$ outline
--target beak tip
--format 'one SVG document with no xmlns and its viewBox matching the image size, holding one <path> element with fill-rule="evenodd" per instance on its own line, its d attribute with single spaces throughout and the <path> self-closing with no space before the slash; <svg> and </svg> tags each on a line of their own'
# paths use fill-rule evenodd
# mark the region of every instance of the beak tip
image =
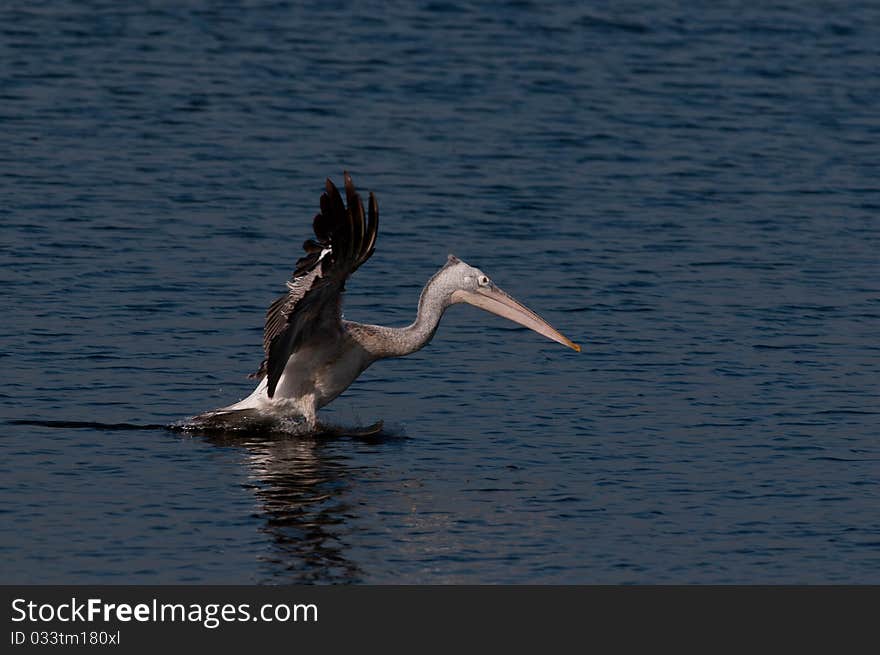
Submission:
<svg viewBox="0 0 880 655">
<path fill-rule="evenodd" d="M 572 344 L 572 347 L 576 352 L 580 353 L 582 349 L 580 345 L 578 344 Z"/>
</svg>

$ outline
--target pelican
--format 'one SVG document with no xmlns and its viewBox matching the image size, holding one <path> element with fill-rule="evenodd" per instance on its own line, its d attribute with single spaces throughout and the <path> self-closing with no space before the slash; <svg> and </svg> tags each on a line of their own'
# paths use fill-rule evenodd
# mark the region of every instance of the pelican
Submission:
<svg viewBox="0 0 880 655">
<path fill-rule="evenodd" d="M 379 212 L 375 196 L 370 192 L 367 213 L 347 171 L 344 175 L 345 204 L 336 186 L 328 177 L 320 202 L 320 211 L 313 220 L 314 238 L 303 242 L 304 256 L 297 261 L 291 280 L 286 283 L 288 291 L 273 302 L 267 310 L 263 336 L 264 358 L 258 370 L 250 376 L 260 381 L 252 393 L 240 402 L 194 417 L 194 425 L 203 427 L 213 422 L 228 426 L 230 416 L 240 413 L 267 419 L 294 417 L 310 432 L 320 431 L 316 412 L 339 396 L 366 369 L 377 360 L 413 354 L 430 342 L 447 307 L 464 302 L 510 320 L 579 352 L 579 347 L 536 314 L 496 286 L 485 273 L 450 254 L 445 264 L 431 277 L 421 292 L 415 321 L 406 327 L 396 328 L 354 322 L 342 319 L 341 306 L 346 280 L 373 255 L 378 234 Z"/>
</svg>

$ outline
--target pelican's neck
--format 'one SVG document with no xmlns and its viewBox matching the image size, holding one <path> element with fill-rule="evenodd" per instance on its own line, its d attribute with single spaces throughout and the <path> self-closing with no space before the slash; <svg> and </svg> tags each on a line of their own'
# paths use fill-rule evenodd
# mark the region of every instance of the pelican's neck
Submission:
<svg viewBox="0 0 880 655">
<path fill-rule="evenodd" d="M 404 356 L 418 351 L 428 343 L 434 335 L 445 310 L 450 304 L 450 293 L 440 275 L 434 275 L 425 286 L 420 296 L 417 315 L 413 323 L 403 328 L 372 326 L 374 335 L 369 346 L 374 356 L 379 358 Z"/>
<path fill-rule="evenodd" d="M 438 278 L 434 277 L 427 283 L 420 296 L 416 319 L 412 324 L 401 330 L 403 338 L 402 342 L 407 350 L 402 354 L 409 354 L 420 349 L 429 343 L 436 332 L 443 314 L 450 304 L 448 291 L 438 282 Z"/>
</svg>

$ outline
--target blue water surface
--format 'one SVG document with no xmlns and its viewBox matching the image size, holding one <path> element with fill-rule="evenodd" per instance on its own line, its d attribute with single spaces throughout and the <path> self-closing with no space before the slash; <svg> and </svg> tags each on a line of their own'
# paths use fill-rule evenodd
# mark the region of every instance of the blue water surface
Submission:
<svg viewBox="0 0 880 655">
<path fill-rule="evenodd" d="M 880 8 L 874 3 L 493 2 L 193 2 L 139 3 L 50 1 L 2 3 L 0 30 L 0 576 L 7 583 L 880 583 L 880 113 Z M 293 269 L 327 175 L 340 182 L 343 168 L 378 197 L 382 219 L 377 253 L 348 283 L 346 318 L 396 326 L 411 321 L 422 285 L 453 251 L 585 347 L 581 355 L 471 307 L 453 307 L 429 348 L 407 358 L 377 363 L 323 413 L 325 419 L 348 426 L 385 419 L 386 433 L 377 439 L 192 438 L 160 429 L 130 431 L 12 424 L 21 419 L 162 425 L 248 395 L 259 362 L 263 313 Z"/>
</svg>

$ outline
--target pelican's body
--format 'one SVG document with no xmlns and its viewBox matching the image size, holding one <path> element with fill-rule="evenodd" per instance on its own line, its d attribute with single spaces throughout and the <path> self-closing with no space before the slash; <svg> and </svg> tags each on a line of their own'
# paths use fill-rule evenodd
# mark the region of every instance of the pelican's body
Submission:
<svg viewBox="0 0 880 655">
<path fill-rule="evenodd" d="M 255 376 L 261 381 L 248 397 L 232 405 L 200 415 L 192 420 L 200 425 L 241 412 L 268 418 L 298 418 L 311 431 L 317 426 L 317 411 L 340 395 L 366 368 L 379 359 L 403 356 L 419 350 L 431 340 L 446 309 L 453 304 L 465 302 L 505 317 L 579 351 L 578 347 L 536 315 L 495 286 L 483 272 L 450 255 L 445 265 L 428 281 L 421 294 L 416 318 L 410 326 L 396 328 L 356 323 L 341 319 L 341 295 L 347 277 L 372 255 L 378 228 L 378 209 L 374 196 L 370 194 L 369 215 L 365 216 L 362 204 L 346 172 L 345 184 L 348 206 L 343 205 L 340 194 L 329 179 L 314 226 L 317 239 L 304 243 L 307 255 L 299 260 L 287 293 L 275 301 L 268 310 L 264 335 L 265 359 Z"/>
<path fill-rule="evenodd" d="M 314 423 L 317 410 L 331 402 L 350 386 L 368 366 L 378 359 L 358 337 L 363 335 L 365 326 L 344 321 L 342 330 L 331 338 L 322 338 L 300 349 L 289 358 L 272 397 L 268 396 L 268 378 L 263 378 L 250 396 L 224 409 L 229 410 L 250 409 L 303 416 L 308 423 Z"/>
</svg>

